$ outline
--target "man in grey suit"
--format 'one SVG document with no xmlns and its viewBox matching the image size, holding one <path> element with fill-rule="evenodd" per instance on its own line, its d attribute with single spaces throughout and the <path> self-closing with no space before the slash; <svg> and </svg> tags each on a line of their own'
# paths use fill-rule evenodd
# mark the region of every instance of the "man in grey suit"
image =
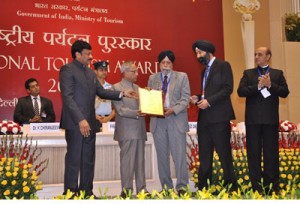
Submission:
<svg viewBox="0 0 300 204">
<path fill-rule="evenodd" d="M 162 188 L 173 189 L 173 183 L 170 174 L 170 152 L 174 160 L 177 180 L 176 189 L 179 195 L 186 193 L 184 189 L 188 183 L 188 175 L 186 155 L 186 132 L 188 132 L 188 122 L 187 107 L 189 103 L 190 91 L 189 81 L 186 73 L 173 71 L 173 65 L 175 58 L 174 54 L 171 50 L 161 51 L 158 57 L 158 60 L 161 71 L 149 77 L 148 86 L 149 88 L 163 91 L 164 108 L 164 113 L 165 117 L 158 117 L 152 116 L 150 122 L 150 130 L 153 134 L 157 155 L 159 176 Z"/>
<path fill-rule="evenodd" d="M 93 195 L 93 184 L 95 157 L 95 142 L 97 129 L 95 111 L 95 97 L 97 95 L 104 99 L 116 100 L 120 100 L 124 97 L 135 97 L 135 93 L 133 91 L 123 90 L 122 92 L 118 91 L 105 90 L 100 84 L 94 72 L 88 66 L 92 59 L 91 45 L 83 40 L 76 40 L 71 47 L 71 53 L 73 58 L 72 62 L 63 66 L 60 70 L 60 74 L 59 79 L 63 105 L 62 106 L 61 122 L 60 123 L 61 128 L 65 129 L 65 136 L 67 144 L 67 152 L 65 158 L 64 195 L 68 189 L 77 194 L 81 190 L 85 191 L 86 195 L 89 196 Z M 78 188 L 78 178 L 80 172 L 80 184 Z"/>
<path fill-rule="evenodd" d="M 146 132 L 145 121 L 144 115 L 139 113 L 139 105 L 138 100 L 130 98 L 124 98 L 119 101 L 113 101 L 113 104 L 116 111 L 116 125 L 114 135 L 114 140 L 118 141 L 121 150 L 120 153 L 120 162 L 121 182 L 122 188 L 121 197 L 125 198 L 128 191 L 132 192 L 133 188 L 133 178 L 135 175 L 136 185 L 136 190 L 137 194 L 143 190 L 147 191 L 146 189 L 145 172 L 145 142 L 147 138 Z M 121 67 L 122 76 L 123 76 L 122 80 L 118 83 L 113 85 L 113 90 L 119 91 L 128 90 L 138 91 L 138 85 L 133 83 L 136 82 L 138 74 L 137 69 L 133 62 L 129 61 L 130 62 L 124 62 Z"/>
</svg>

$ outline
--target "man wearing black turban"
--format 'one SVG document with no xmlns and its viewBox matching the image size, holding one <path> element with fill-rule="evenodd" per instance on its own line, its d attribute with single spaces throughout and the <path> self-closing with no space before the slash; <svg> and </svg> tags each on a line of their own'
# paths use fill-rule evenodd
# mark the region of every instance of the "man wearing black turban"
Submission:
<svg viewBox="0 0 300 204">
<path fill-rule="evenodd" d="M 231 190 L 235 190 L 236 186 L 236 179 L 233 167 L 230 142 L 231 132 L 230 120 L 236 119 L 235 117 L 230 97 L 233 90 L 233 76 L 230 64 L 228 62 L 219 60 L 214 57 L 215 47 L 211 42 L 204 40 L 198 40 L 191 46 L 198 60 L 205 68 L 202 72 L 202 82 L 200 94 L 191 96 L 191 102 L 199 108 L 198 117 L 197 128 L 200 165 L 198 176 L 198 189 L 201 190 L 205 187 L 208 187 L 207 179 L 211 181 L 212 175 L 212 166 L 214 149 L 216 150 L 219 156 L 224 173 L 224 178 L 225 185 L 229 184 L 233 184 Z"/>
<path fill-rule="evenodd" d="M 158 60 L 161 71 L 149 77 L 148 85 L 151 89 L 162 90 L 163 94 L 164 108 L 165 108 L 164 113 L 165 117 L 151 117 L 150 124 L 150 131 L 152 132 L 156 148 L 159 176 L 162 188 L 173 189 L 173 184 L 170 173 L 170 153 L 174 161 L 177 180 L 176 185 L 176 189 L 179 195 L 184 195 L 188 182 L 188 173 L 186 155 L 186 133 L 189 129 L 188 124 L 187 107 L 189 103 L 190 91 L 189 81 L 186 73 L 173 71 L 173 64 L 175 60 L 175 56 L 173 52 L 169 50 L 161 52 L 158 57 Z"/>
</svg>

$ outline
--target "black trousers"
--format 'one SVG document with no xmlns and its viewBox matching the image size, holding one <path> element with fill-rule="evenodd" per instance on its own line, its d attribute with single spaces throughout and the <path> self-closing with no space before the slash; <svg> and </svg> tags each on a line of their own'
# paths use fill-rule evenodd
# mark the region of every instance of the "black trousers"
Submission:
<svg viewBox="0 0 300 204">
<path fill-rule="evenodd" d="M 65 130 L 65 137 L 67 144 L 67 152 L 65 156 L 65 163 L 64 186 L 64 192 L 65 194 L 69 188 L 73 192 L 78 192 L 83 189 L 86 193 L 86 195 L 93 195 L 93 183 L 95 163 L 95 147 L 96 133 L 92 132 L 90 136 L 85 138 L 80 132 L 79 129 L 73 129 L 71 130 Z M 80 178 L 79 187 L 78 186 L 78 180 L 80 174 Z"/>
<path fill-rule="evenodd" d="M 224 179 L 225 185 L 229 184 L 229 183 L 233 184 L 234 188 L 236 187 L 236 177 L 234 172 L 232 154 L 231 150 L 230 141 L 231 134 L 230 121 L 226 122 L 217 123 L 209 124 L 204 124 L 198 123 L 197 126 L 199 152 L 200 166 L 198 174 L 198 189 L 201 190 L 205 187 L 207 188 L 208 186 L 207 180 L 209 179 L 210 183 L 212 178 L 212 167 L 214 148 L 219 156 L 220 161 L 224 172 Z"/>
<path fill-rule="evenodd" d="M 263 178 L 263 186 L 268 188 L 271 182 L 272 184 L 272 189 L 270 190 L 278 191 L 279 173 L 279 146 L 278 142 L 279 136 L 278 129 L 278 125 L 250 125 L 246 124 L 246 135 L 247 157 L 248 161 L 249 173 L 250 180 L 252 184 L 253 190 L 258 190 L 256 191 L 262 192 L 261 182 L 261 178 Z M 263 167 L 264 171 L 262 171 L 261 160 L 262 162 L 262 152 L 263 154 Z"/>
</svg>

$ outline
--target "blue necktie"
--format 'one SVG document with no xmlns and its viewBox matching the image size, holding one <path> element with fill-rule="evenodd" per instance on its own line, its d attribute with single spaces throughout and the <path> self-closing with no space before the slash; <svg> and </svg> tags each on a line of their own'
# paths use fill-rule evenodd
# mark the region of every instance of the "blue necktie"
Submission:
<svg viewBox="0 0 300 204">
<path fill-rule="evenodd" d="M 167 92 L 168 84 L 168 77 L 166 74 L 164 77 L 162 89 L 163 93 L 163 101 L 165 101 L 165 97 Z"/>
<path fill-rule="evenodd" d="M 202 91 L 201 98 L 204 99 L 205 95 L 205 90 L 204 92 L 207 81 L 210 70 L 210 66 L 208 65 L 207 65 L 204 75 L 202 86 Z"/>
</svg>

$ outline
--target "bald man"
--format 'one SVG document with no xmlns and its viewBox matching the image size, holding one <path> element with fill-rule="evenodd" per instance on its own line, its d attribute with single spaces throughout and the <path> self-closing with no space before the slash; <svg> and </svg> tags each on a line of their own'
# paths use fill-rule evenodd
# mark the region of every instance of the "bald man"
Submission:
<svg viewBox="0 0 300 204">
<path fill-rule="evenodd" d="M 257 190 L 259 193 L 263 193 L 262 185 L 267 188 L 266 193 L 278 192 L 279 170 L 279 147 L 278 142 L 279 136 L 278 132 L 279 116 L 279 97 L 286 98 L 289 93 L 289 89 L 282 71 L 280 70 L 269 67 L 269 62 L 271 58 L 272 54 L 269 48 L 265 47 L 259 47 L 255 53 L 255 59 L 257 67 L 245 70 L 241 79 L 237 92 L 240 97 L 246 97 L 246 109 L 245 116 L 246 132 L 247 154 L 250 178 L 253 190 Z M 263 149 L 264 172 L 262 170 L 261 163 L 262 149 Z M 272 183 L 272 189 L 268 189 L 271 183 Z M 263 178 L 263 184 L 261 184 L 261 178 Z"/>
</svg>

